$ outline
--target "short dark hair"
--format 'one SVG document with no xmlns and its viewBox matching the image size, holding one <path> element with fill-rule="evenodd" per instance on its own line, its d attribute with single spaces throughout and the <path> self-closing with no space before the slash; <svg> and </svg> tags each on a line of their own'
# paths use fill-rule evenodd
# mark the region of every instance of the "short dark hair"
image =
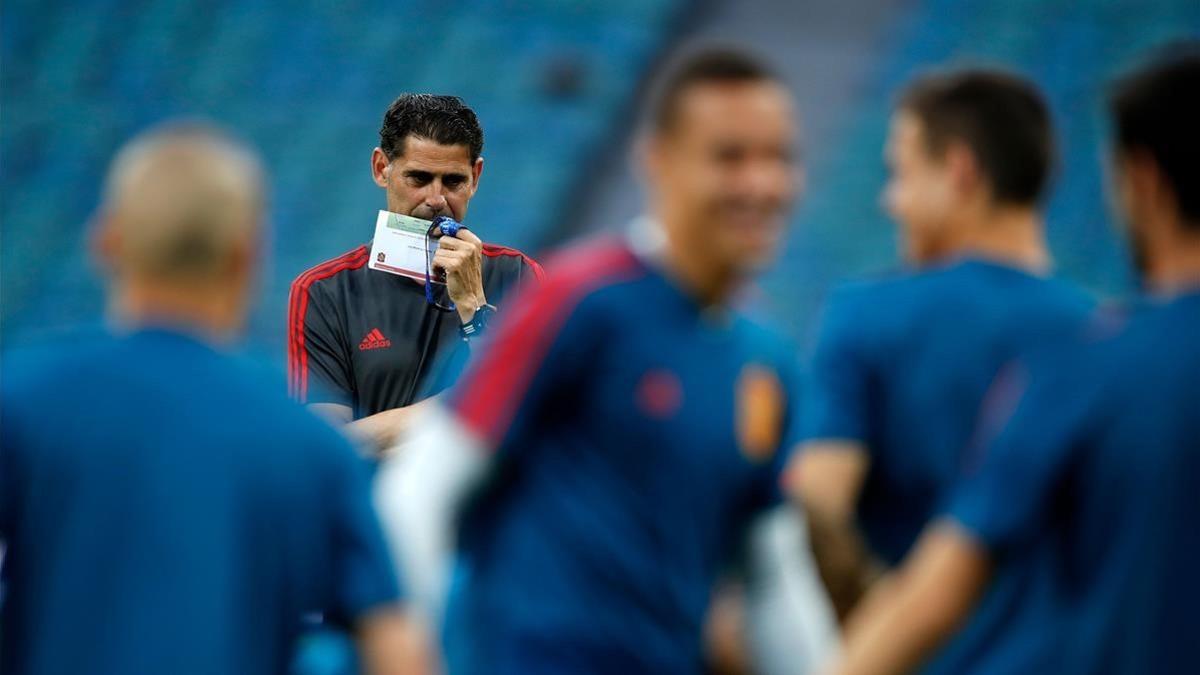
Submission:
<svg viewBox="0 0 1200 675">
<path fill-rule="evenodd" d="M 692 88 L 704 84 L 732 84 L 779 81 L 777 75 L 759 59 L 741 50 L 725 47 L 710 47 L 687 55 L 668 68 L 666 74 L 659 83 L 657 93 L 651 105 L 650 120 L 654 130 L 660 132 L 669 130 L 677 120 L 679 104 L 685 93 Z"/>
<path fill-rule="evenodd" d="M 1200 42 L 1191 41 L 1174 45 L 1156 55 L 1150 63 L 1118 81 L 1110 98 L 1110 106 L 1115 125 L 1115 141 L 1120 150 L 1144 150 L 1153 158 L 1173 190 L 1183 218 L 1200 230 L 1200 132 L 1196 129 L 1200 121 Z"/>
<path fill-rule="evenodd" d="M 403 155 L 406 139 L 411 135 L 431 140 L 443 145 L 462 145 L 467 146 L 472 163 L 480 157 L 483 146 L 483 133 L 476 115 L 458 96 L 406 93 L 399 96 L 389 107 L 384 115 L 380 133 L 380 147 L 389 159 L 394 159 Z"/>
<path fill-rule="evenodd" d="M 1048 109 L 1037 89 L 1025 79 L 999 70 L 969 69 L 957 71 L 934 73 L 920 77 L 907 87 L 900 98 L 899 109 L 913 114 L 920 121 L 927 148 L 932 155 L 941 157 L 950 141 L 962 142 L 970 149 L 990 184 L 995 202 L 1034 206 L 1043 196 L 1055 159 L 1055 145 Z"/>
</svg>

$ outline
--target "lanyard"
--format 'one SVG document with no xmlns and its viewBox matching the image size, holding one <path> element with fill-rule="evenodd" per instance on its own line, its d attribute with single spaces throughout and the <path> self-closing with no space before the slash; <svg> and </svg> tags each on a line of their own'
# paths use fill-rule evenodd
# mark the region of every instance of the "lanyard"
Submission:
<svg viewBox="0 0 1200 675">
<path fill-rule="evenodd" d="M 460 229 L 467 229 L 463 225 L 450 217 L 440 216 L 434 218 L 429 228 L 426 232 L 424 245 L 426 258 L 424 289 L 427 304 L 432 305 L 436 308 L 445 311 L 455 311 L 456 305 L 452 300 L 445 306 L 434 298 L 432 279 L 432 262 L 430 254 L 430 237 L 436 232 L 440 232 L 440 236 L 456 236 Z"/>
</svg>

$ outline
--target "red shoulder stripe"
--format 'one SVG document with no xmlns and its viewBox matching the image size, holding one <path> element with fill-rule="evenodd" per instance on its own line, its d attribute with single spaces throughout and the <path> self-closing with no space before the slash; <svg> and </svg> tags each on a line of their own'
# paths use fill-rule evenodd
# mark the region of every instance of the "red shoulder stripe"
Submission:
<svg viewBox="0 0 1200 675">
<path fill-rule="evenodd" d="M 292 395 L 302 402 L 306 402 L 308 387 L 308 357 L 304 342 L 304 324 L 308 301 L 308 291 L 312 283 L 332 276 L 344 270 L 361 268 L 367 262 L 369 251 L 363 246 L 344 255 L 310 269 L 298 277 L 292 287 L 294 319 L 290 324 L 293 332 L 289 351 L 292 357 L 289 363 L 289 369 L 292 380 Z"/>
<path fill-rule="evenodd" d="M 308 291 L 313 282 L 333 276 L 342 271 L 361 268 L 368 261 L 369 249 L 364 245 L 342 255 L 313 267 L 298 275 L 291 285 L 289 300 L 288 372 L 289 394 L 301 402 L 306 402 L 308 382 L 307 353 L 304 342 L 304 324 L 308 301 Z"/>
<path fill-rule="evenodd" d="M 298 356 L 295 352 L 296 342 L 295 324 L 297 317 L 301 295 L 306 295 L 309 284 L 304 280 L 309 276 L 338 265 L 361 254 L 365 247 L 360 247 L 310 268 L 298 275 L 291 285 L 289 295 L 288 318 L 288 386 L 290 395 L 296 395 L 294 380 L 297 374 Z M 300 326 L 303 327 L 303 317 L 300 317 Z M 296 293 L 302 289 L 304 293 Z"/>
<path fill-rule="evenodd" d="M 612 280 L 625 277 L 638 269 L 637 260 L 626 247 L 618 245 L 598 249 L 594 246 L 572 250 L 559 257 L 551 268 L 554 284 L 540 284 L 518 298 L 509 310 L 501 313 L 493 342 L 463 380 L 453 404 L 461 421 L 495 448 L 500 443 L 507 428 L 511 423 L 546 355 L 574 309 L 590 292 Z"/>
<path fill-rule="evenodd" d="M 307 356 L 303 349 L 303 331 L 308 291 L 312 283 L 321 278 L 326 278 L 344 269 L 360 267 L 362 263 L 355 265 L 360 257 L 365 264 L 366 246 L 361 246 L 347 253 L 317 265 L 298 275 L 292 284 L 289 300 L 288 372 L 289 378 L 289 394 L 300 399 L 301 391 L 301 376 L 305 382 L 305 393 L 307 376 Z"/>
<path fill-rule="evenodd" d="M 490 257 L 498 257 L 505 256 L 520 257 L 531 269 L 535 277 L 539 282 L 544 281 L 545 275 L 542 267 L 536 260 L 517 249 L 498 245 L 484 243 L 482 251 L 483 255 Z"/>
</svg>

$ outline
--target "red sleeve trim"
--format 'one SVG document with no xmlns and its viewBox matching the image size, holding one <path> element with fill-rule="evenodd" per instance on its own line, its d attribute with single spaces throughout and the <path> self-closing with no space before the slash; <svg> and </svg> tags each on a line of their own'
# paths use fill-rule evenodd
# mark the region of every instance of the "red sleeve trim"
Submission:
<svg viewBox="0 0 1200 675">
<path fill-rule="evenodd" d="M 498 446 L 528 393 L 528 389 L 551 347 L 576 306 L 595 289 L 636 272 L 640 267 L 632 253 L 623 246 L 608 246 L 598 250 L 594 245 L 571 251 L 557 259 L 551 268 L 554 284 L 539 284 L 534 291 L 520 296 L 510 311 L 500 313 L 495 339 L 463 379 L 452 404 L 460 420 L 494 448 Z"/>
<path fill-rule="evenodd" d="M 357 269 L 365 265 L 369 257 L 369 249 L 364 245 L 342 255 L 313 267 L 300 274 L 292 283 L 289 296 L 288 341 L 288 383 L 289 395 L 302 403 L 307 403 L 308 383 L 308 357 L 305 345 L 305 317 L 308 305 L 309 289 L 314 282 L 331 277 L 345 270 Z"/>
<path fill-rule="evenodd" d="M 536 260 L 517 249 L 498 245 L 485 243 L 482 251 L 483 255 L 490 257 L 499 257 L 503 256 L 520 257 L 523 261 L 532 271 L 536 279 L 540 282 L 544 281 L 545 277 L 545 273 L 542 267 Z"/>
</svg>

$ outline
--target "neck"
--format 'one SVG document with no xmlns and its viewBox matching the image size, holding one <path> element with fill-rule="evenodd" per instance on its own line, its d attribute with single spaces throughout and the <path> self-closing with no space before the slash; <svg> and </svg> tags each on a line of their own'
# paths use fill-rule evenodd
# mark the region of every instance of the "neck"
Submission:
<svg viewBox="0 0 1200 675">
<path fill-rule="evenodd" d="M 234 294 L 222 289 L 218 290 L 207 286 L 174 284 L 144 281 L 127 281 L 115 284 L 109 298 L 110 313 L 122 326 L 133 329 L 153 326 L 179 329 L 184 332 L 195 334 L 211 342 L 222 343 L 232 341 L 241 323 L 241 310 L 233 300 Z"/>
<path fill-rule="evenodd" d="M 968 255 L 1039 273 L 1049 272 L 1050 259 L 1040 215 L 1030 207 L 994 206 L 986 210 L 963 227 L 960 234 L 950 246 L 950 254 L 960 256 Z"/>
<path fill-rule="evenodd" d="M 1146 280 L 1149 287 L 1159 293 L 1174 294 L 1200 288 L 1200 234 L 1188 234 L 1178 235 L 1160 243 L 1149 257 L 1146 272 Z M 1183 228 L 1176 228 L 1175 232 L 1181 232 Z"/>
<path fill-rule="evenodd" d="M 661 259 L 665 272 L 689 294 L 704 306 L 718 305 L 724 302 L 736 287 L 740 279 L 734 270 L 711 260 L 705 249 L 698 245 L 703 242 L 673 234 L 686 229 L 674 227 L 668 221 L 660 219 L 666 235 Z"/>
</svg>

